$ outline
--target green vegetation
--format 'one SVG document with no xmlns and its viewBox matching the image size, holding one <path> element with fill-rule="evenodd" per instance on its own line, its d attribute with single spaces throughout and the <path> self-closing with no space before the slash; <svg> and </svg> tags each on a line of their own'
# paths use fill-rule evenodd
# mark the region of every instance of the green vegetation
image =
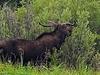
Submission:
<svg viewBox="0 0 100 75">
<path fill-rule="evenodd" d="M 12 38 L 19 37 L 29 39 L 34 39 L 40 34 L 45 31 L 52 31 L 52 29 L 47 28 L 43 28 L 43 27 L 39 25 L 39 22 L 45 25 L 49 24 L 48 23 L 48 21 L 55 21 L 55 22 L 59 20 L 61 22 L 65 22 L 69 21 L 73 23 L 75 22 L 75 26 L 76 26 L 73 30 L 71 37 L 66 38 L 66 40 L 64 44 L 61 49 L 61 53 L 58 53 L 62 56 L 59 61 L 59 62 L 55 60 L 57 56 L 54 56 L 54 59 L 53 64 L 60 63 L 58 62 L 66 64 L 67 67 L 73 68 L 78 68 L 78 70 L 74 70 L 64 69 L 56 67 L 53 68 L 56 68 L 52 71 L 43 69 L 39 70 L 36 68 L 30 69 L 32 68 L 27 69 L 22 67 L 14 67 L 10 65 L 0 65 L 0 75 L 32 75 L 64 75 L 99 75 L 100 73 L 99 71 L 97 74 L 91 70 L 87 70 L 87 68 L 85 68 L 79 69 L 80 65 L 87 65 L 88 67 L 92 67 L 96 69 L 99 68 L 100 70 L 100 1 L 98 0 L 23 0 L 21 1 L 22 7 L 18 8 L 15 7 L 13 8 L 12 9 L 6 6 L 2 7 L 0 10 L 0 38 Z"/>
<path fill-rule="evenodd" d="M 55 66 L 49 69 L 48 69 L 44 67 L 40 68 L 39 67 L 35 67 L 31 68 L 33 67 L 29 67 L 25 68 L 27 67 L 14 66 L 5 64 L 6 65 L 2 64 L 0 66 L 0 75 L 99 75 L 100 73 L 100 72 L 97 71 L 97 72 L 94 71 L 89 69 L 86 67 L 76 70 L 72 70 L 63 68 L 58 67 L 60 66 L 56 67 Z"/>
</svg>

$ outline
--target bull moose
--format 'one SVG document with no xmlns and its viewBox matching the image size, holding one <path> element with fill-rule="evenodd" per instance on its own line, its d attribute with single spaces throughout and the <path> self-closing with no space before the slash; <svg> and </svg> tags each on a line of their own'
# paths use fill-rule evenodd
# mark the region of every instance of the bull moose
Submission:
<svg viewBox="0 0 100 75">
<path fill-rule="evenodd" d="M 31 61 L 32 60 L 34 64 L 38 63 L 38 64 L 42 63 L 45 59 L 46 55 L 46 51 L 47 52 L 49 51 L 52 55 L 53 51 L 53 48 L 57 48 L 55 49 L 60 50 L 61 45 L 64 43 L 66 37 L 70 36 L 73 28 L 73 25 L 70 23 L 60 23 L 50 22 L 49 24 L 51 25 L 47 26 L 41 25 L 44 27 L 54 27 L 54 30 L 50 32 L 45 32 L 40 35 L 34 40 L 19 39 L 15 39 L 13 40 L 14 46 L 12 46 L 12 50 L 15 50 L 16 60 L 18 55 L 18 57 L 20 57 L 20 53 L 19 55 L 20 51 L 22 53 L 23 61 L 23 65 L 27 65 L 28 61 Z M 51 60 L 47 59 L 49 65 L 49 61 Z"/>
</svg>

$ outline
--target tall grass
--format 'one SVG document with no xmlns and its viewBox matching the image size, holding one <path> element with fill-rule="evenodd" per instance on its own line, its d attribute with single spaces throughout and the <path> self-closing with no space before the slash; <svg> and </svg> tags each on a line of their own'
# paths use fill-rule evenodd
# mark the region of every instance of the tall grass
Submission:
<svg viewBox="0 0 100 75">
<path fill-rule="evenodd" d="M 60 66 L 56 67 L 58 66 L 53 66 L 53 67 L 48 69 L 46 68 L 45 67 L 40 69 L 41 68 L 35 67 L 28 67 L 14 66 L 6 64 L 0 64 L 0 75 L 99 75 L 100 73 L 100 72 L 96 72 L 90 69 L 89 69 L 86 67 L 75 70 L 71 69 L 61 68 Z"/>
</svg>

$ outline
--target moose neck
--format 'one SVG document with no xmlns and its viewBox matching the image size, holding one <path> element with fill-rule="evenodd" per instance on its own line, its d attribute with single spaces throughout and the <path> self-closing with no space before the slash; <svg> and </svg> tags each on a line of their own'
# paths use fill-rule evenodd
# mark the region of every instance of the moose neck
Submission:
<svg viewBox="0 0 100 75">
<path fill-rule="evenodd" d="M 57 31 L 59 30 L 55 31 L 56 36 L 63 42 L 64 42 L 67 35 L 65 32 L 61 31 Z"/>
</svg>

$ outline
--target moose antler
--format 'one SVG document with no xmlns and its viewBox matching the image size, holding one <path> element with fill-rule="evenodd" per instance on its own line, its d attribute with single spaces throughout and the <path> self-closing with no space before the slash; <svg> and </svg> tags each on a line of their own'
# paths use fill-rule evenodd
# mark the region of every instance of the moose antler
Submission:
<svg viewBox="0 0 100 75">
<path fill-rule="evenodd" d="M 44 27 L 53 27 L 51 26 L 46 26 L 40 23 L 38 24 Z"/>
<path fill-rule="evenodd" d="M 38 24 L 44 27 L 55 27 L 59 24 L 52 21 L 49 21 L 48 24 L 48 26 L 44 25 L 40 23 Z"/>
<path fill-rule="evenodd" d="M 75 25 L 69 22 L 65 22 L 67 23 L 61 23 L 61 25 L 67 24 L 66 25 L 74 26 Z"/>
</svg>

